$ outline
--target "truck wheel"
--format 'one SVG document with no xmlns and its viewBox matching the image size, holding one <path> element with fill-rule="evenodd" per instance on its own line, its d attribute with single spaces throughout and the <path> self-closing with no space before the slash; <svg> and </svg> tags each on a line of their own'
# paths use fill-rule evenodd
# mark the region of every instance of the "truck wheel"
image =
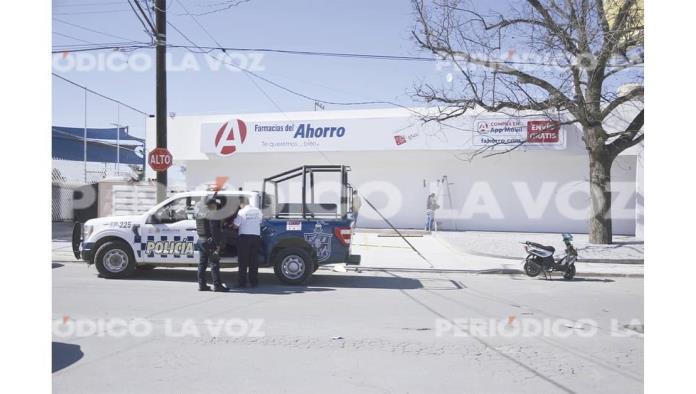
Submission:
<svg viewBox="0 0 696 394">
<path fill-rule="evenodd" d="M 108 278 L 124 278 L 132 275 L 136 268 L 136 263 L 131 251 L 129 245 L 121 241 L 109 241 L 100 246 L 95 255 L 94 263 L 101 276 Z"/>
<path fill-rule="evenodd" d="M 307 252 L 299 248 L 287 248 L 280 251 L 276 256 L 274 260 L 274 271 L 276 275 L 282 282 L 293 285 L 299 285 L 306 281 L 313 273 L 315 263 Z"/>
</svg>

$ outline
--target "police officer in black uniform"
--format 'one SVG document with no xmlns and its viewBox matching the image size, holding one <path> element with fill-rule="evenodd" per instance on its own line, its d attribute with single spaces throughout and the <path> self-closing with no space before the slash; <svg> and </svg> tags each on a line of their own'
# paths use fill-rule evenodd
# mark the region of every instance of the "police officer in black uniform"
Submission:
<svg viewBox="0 0 696 394">
<path fill-rule="evenodd" d="M 199 249 L 198 279 L 199 291 L 211 291 L 210 287 L 206 284 L 206 271 L 209 261 L 213 280 L 213 291 L 218 292 L 226 292 L 230 290 L 221 282 L 220 267 L 220 254 L 224 247 L 224 237 L 222 229 L 222 222 L 219 217 L 219 211 L 221 207 L 221 201 L 215 196 L 210 196 L 205 198 L 204 203 L 204 209 L 202 206 L 196 218 L 196 226 L 199 239 L 198 243 Z"/>
</svg>

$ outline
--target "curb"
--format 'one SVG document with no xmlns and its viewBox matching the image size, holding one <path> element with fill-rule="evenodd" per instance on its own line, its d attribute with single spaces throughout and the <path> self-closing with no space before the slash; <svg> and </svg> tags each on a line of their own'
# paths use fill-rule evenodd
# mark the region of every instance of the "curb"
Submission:
<svg viewBox="0 0 696 394">
<path fill-rule="evenodd" d="M 526 275 L 522 270 L 516 269 L 511 269 L 499 268 L 479 270 L 455 269 L 400 268 L 382 267 L 346 267 L 348 271 L 378 271 L 385 272 L 389 271 L 398 272 L 411 272 L 434 273 L 458 273 L 482 275 Z M 610 277 L 633 278 L 644 278 L 644 274 L 632 273 L 593 272 L 578 272 L 575 277 Z M 561 273 L 555 273 L 559 275 Z"/>
<path fill-rule="evenodd" d="M 585 263 L 595 263 L 618 264 L 623 264 L 644 265 L 644 259 L 610 259 L 588 258 L 578 258 L 576 262 Z M 477 256 L 520 261 L 525 259 L 519 256 L 515 257 L 482 252 L 478 252 L 469 250 L 464 250 L 465 253 Z"/>
</svg>

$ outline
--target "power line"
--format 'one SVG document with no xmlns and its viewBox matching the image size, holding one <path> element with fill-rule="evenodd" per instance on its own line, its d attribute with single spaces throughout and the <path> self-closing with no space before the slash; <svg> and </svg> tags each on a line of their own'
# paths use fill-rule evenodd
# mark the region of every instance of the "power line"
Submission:
<svg viewBox="0 0 696 394">
<path fill-rule="evenodd" d="M 195 15 L 191 14 L 181 1 L 176 0 L 177 3 L 186 13 L 205 33 L 216 45 L 221 45 L 215 38 L 207 29 L 204 25 L 199 22 Z M 249 80 L 257 89 L 276 109 L 282 113 L 285 113 L 280 107 L 276 101 L 251 77 L 245 73 L 245 75 Z M 173 25 L 169 24 L 188 41 L 194 45 L 199 46 L 189 38 L 186 35 Z M 223 52 L 229 59 L 229 55 L 223 51 Z M 206 55 L 210 56 L 208 51 Z"/>
<path fill-rule="evenodd" d="M 152 23 L 147 17 L 147 15 L 143 11 L 139 3 L 135 1 L 136 5 L 140 11 L 140 12 L 135 8 L 130 0 L 127 0 L 130 7 L 137 18 L 143 27 L 145 32 L 152 37 L 156 31 Z M 144 16 L 144 21 L 143 19 Z"/>
<path fill-rule="evenodd" d="M 79 15 L 100 14 L 106 14 L 119 13 L 128 12 L 128 10 L 125 10 L 119 9 L 118 10 L 114 10 L 92 11 L 88 11 L 66 12 L 54 12 L 53 15 L 63 15 L 67 16 L 72 15 Z"/>
<path fill-rule="evenodd" d="M 80 49 L 91 49 L 95 47 L 100 48 L 108 46 L 108 47 L 123 46 L 128 46 L 136 44 L 144 44 L 146 43 L 136 41 L 116 42 L 96 43 L 92 41 L 88 41 L 77 37 L 59 32 L 53 31 L 52 34 L 73 40 L 78 41 L 83 43 L 81 44 L 56 44 L 53 50 L 53 53 Z M 55 48 L 61 48 L 59 50 Z"/>
<path fill-rule="evenodd" d="M 118 5 L 122 4 L 122 1 L 106 1 L 102 2 L 85 2 L 81 3 L 61 4 L 53 4 L 53 7 L 73 7 L 88 6 L 86 7 L 93 6 L 114 5 Z"/>
<path fill-rule="evenodd" d="M 207 29 L 204 25 L 199 22 L 197 17 L 189 12 L 188 10 L 180 0 L 176 0 L 179 5 L 186 13 L 203 31 L 216 45 L 221 46 L 222 46 L 212 35 Z"/>
<path fill-rule="evenodd" d="M 147 43 L 131 41 L 125 42 L 108 42 L 98 43 L 90 42 L 66 35 L 60 33 L 54 32 L 54 34 L 77 40 L 84 42 L 84 44 L 57 44 L 52 48 L 53 52 L 65 50 L 70 50 L 70 48 L 85 49 L 108 47 L 119 48 L 125 46 L 140 46 L 147 47 L 151 45 Z"/>
<path fill-rule="evenodd" d="M 418 115 L 423 116 L 420 113 L 406 106 L 389 101 L 384 101 L 378 100 L 374 101 L 352 102 L 336 102 L 318 99 L 293 90 L 244 68 L 233 63 L 223 62 L 242 71 L 262 93 L 280 112 L 284 112 L 270 96 L 259 86 L 255 82 L 250 76 L 255 77 L 271 85 L 302 98 L 315 102 L 333 105 L 348 106 L 385 104 L 401 108 Z M 213 42 L 220 46 L 220 44 L 204 26 L 198 22 L 197 18 L 187 10 L 180 0 L 175 0 L 184 10 L 201 28 Z M 193 45 L 208 56 L 213 57 L 204 48 L 198 45 L 190 39 L 177 28 L 170 24 L 178 32 Z M 221 50 L 229 58 L 225 48 L 217 47 L 219 48 L 209 48 L 212 50 L 217 49 Z M 448 126 L 465 132 L 466 130 L 453 126 Z M 215 59 L 221 61 L 221 59 Z"/>
<path fill-rule="evenodd" d="M 449 59 L 442 59 L 431 57 L 391 55 L 356 53 L 289 50 L 269 48 L 242 48 L 244 47 L 204 46 L 194 45 L 197 49 L 209 51 L 215 50 L 243 52 L 259 52 L 285 54 L 296 55 L 329 57 L 352 58 L 378 60 L 403 61 L 424 61 L 422 62 L 452 61 Z M 540 62 L 524 61 L 485 60 L 486 63 L 492 66 L 499 65 L 528 65 L 558 67 L 565 67 L 570 65 Z M 643 64 L 635 64 L 631 65 L 621 64 L 607 65 L 608 68 L 623 68 L 631 66 L 640 66 Z M 168 44 L 168 47 L 177 48 L 192 49 L 187 45 Z"/>
<path fill-rule="evenodd" d="M 201 46 L 192 41 L 173 24 L 167 23 L 186 39 L 192 45 L 174 44 L 167 44 L 167 47 L 191 50 L 192 49 L 198 50 L 202 53 L 208 53 L 217 50 L 225 52 L 229 51 L 238 52 L 256 52 L 311 56 L 350 58 L 378 60 L 403 61 L 421 61 L 425 62 L 448 61 L 448 60 L 429 57 L 372 54 L 333 52 L 324 52 L 293 50 L 288 50 L 268 48 L 251 48 L 235 47 L 213 46 Z M 486 62 L 492 66 L 499 65 L 530 65 L 556 67 L 565 67 L 565 65 L 549 63 L 516 61 L 491 61 Z M 639 67 L 643 65 L 638 63 L 636 64 L 622 64 L 608 65 L 607 68 L 620 68 Z M 201 25 L 199 25 L 208 36 L 212 37 L 208 31 Z M 189 15 L 193 18 L 193 13 Z"/>
<path fill-rule="evenodd" d="M 297 55 L 315 56 L 336 57 L 357 58 L 368 59 L 387 60 L 410 61 L 425 61 L 429 62 L 436 61 L 442 61 L 442 59 L 427 57 L 392 55 L 352 53 L 334 52 L 302 51 L 303 50 L 288 50 L 269 48 L 251 48 L 229 47 L 225 47 L 216 42 L 217 47 L 207 46 L 198 46 L 199 48 L 209 50 L 237 51 L 238 52 L 260 52 L 286 54 Z M 187 49 L 190 47 L 186 45 L 169 44 L 168 46 L 174 48 L 183 48 Z M 512 62 L 507 62 L 511 64 Z"/>
<path fill-rule="evenodd" d="M 106 36 L 119 39 L 133 42 L 137 41 L 130 38 L 128 38 L 97 30 L 87 27 L 73 23 L 57 18 L 54 17 L 53 20 L 64 24 L 78 28 L 83 30 L 88 31 Z"/>
<path fill-rule="evenodd" d="M 196 43 L 189 38 L 189 37 L 173 24 L 169 21 L 167 21 L 167 25 L 168 25 L 174 29 L 177 33 L 187 41 L 191 43 L 194 47 L 195 48 L 200 48 Z M 197 53 L 208 53 L 212 51 L 212 49 L 210 50 L 202 50 L 198 51 L 198 50 L 194 51 L 191 49 L 188 50 Z M 169 47 L 169 45 L 166 46 Z"/>
<path fill-rule="evenodd" d="M 53 31 L 52 34 L 60 36 L 77 41 L 84 42 L 82 43 L 90 44 L 94 45 L 95 43 L 78 38 L 68 35 L 58 32 Z"/>
<path fill-rule="evenodd" d="M 103 50 L 112 50 L 133 51 L 139 49 L 151 48 L 154 47 L 152 44 L 148 44 L 142 43 L 144 44 L 122 45 L 124 44 L 105 45 L 96 47 L 78 48 L 73 48 L 69 47 L 60 49 L 60 48 L 52 50 L 52 54 L 55 54 L 67 52 L 87 52 Z"/>
<path fill-rule="evenodd" d="M 53 18 L 54 21 L 66 24 L 66 25 L 94 33 L 100 34 L 107 37 L 118 38 L 119 40 L 134 41 L 138 41 L 131 38 L 124 37 L 109 33 L 93 29 L 89 27 L 84 26 L 61 19 L 57 18 Z"/>
<path fill-rule="evenodd" d="M 52 71 L 52 75 L 69 83 L 85 90 L 93 94 L 124 106 L 143 115 L 152 116 L 152 115 L 131 106 L 123 102 L 95 91 L 66 78 Z"/>
</svg>

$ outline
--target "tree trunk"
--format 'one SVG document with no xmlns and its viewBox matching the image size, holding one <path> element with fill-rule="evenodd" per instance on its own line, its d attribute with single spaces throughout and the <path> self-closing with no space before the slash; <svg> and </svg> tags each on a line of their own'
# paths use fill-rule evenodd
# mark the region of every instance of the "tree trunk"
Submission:
<svg viewBox="0 0 696 394">
<path fill-rule="evenodd" d="M 589 242 L 596 244 L 612 244 L 611 195 L 610 182 L 611 176 L 610 172 L 613 161 L 613 157 L 607 153 L 605 147 L 601 147 L 596 149 L 590 150 L 590 162 L 589 166 L 590 170 L 590 194 L 592 206 L 589 222 Z"/>
</svg>

